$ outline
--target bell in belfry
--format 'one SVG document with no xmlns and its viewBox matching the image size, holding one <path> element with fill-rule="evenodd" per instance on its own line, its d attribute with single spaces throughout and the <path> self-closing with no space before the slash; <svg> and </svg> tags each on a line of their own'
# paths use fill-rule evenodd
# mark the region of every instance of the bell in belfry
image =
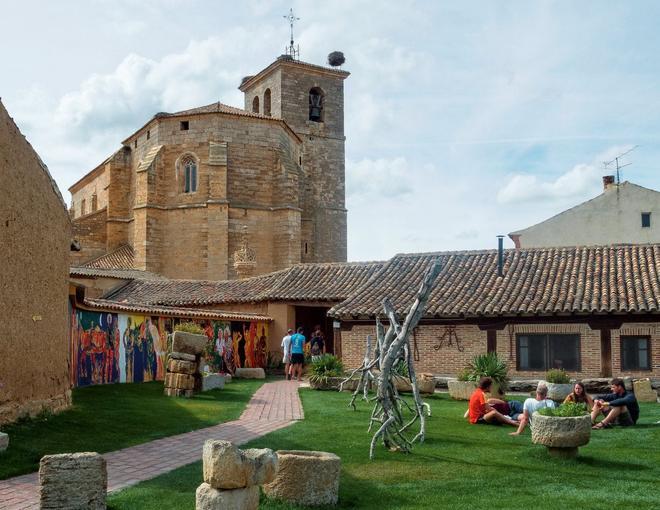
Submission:
<svg viewBox="0 0 660 510">
<path fill-rule="evenodd" d="M 317 122 L 321 122 L 322 120 L 323 98 L 322 94 L 314 90 L 310 92 L 309 99 L 309 120 Z"/>
</svg>

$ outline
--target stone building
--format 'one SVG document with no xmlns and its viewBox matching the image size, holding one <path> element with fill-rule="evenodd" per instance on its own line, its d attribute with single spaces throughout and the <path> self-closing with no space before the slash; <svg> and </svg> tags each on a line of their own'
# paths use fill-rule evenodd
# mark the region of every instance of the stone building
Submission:
<svg viewBox="0 0 660 510">
<path fill-rule="evenodd" d="M 590 245 L 660 243 L 660 192 L 642 187 L 628 181 L 616 185 L 614 176 L 603 176 L 604 192 L 596 197 L 560 213 L 538 224 L 509 234 L 517 248 Z"/>
<path fill-rule="evenodd" d="M 70 404 L 70 388 L 68 374 L 68 299 L 69 253 L 71 246 L 71 224 L 64 201 L 48 170 L 0 103 L 0 174 L 3 178 L 0 203 L 0 258 L 2 265 L 0 308 L 0 425 L 25 415 L 35 415 L 44 410 L 57 411 Z"/>
<path fill-rule="evenodd" d="M 217 103 L 174 113 L 159 113 L 121 143 L 123 147 L 71 187 L 74 233 L 83 248 L 73 262 L 77 266 L 127 246 L 134 252 L 134 269 L 176 278 L 220 280 L 272 272 L 302 262 L 346 261 L 346 229 L 343 106 L 343 82 L 349 72 L 308 64 L 283 55 L 257 75 L 245 78 L 239 88 L 245 93 L 245 110 Z"/>
<path fill-rule="evenodd" d="M 496 352 L 508 362 L 511 374 L 517 377 L 542 377 L 549 368 L 564 368 L 573 378 L 608 377 L 614 375 L 660 378 L 660 244 L 502 250 L 503 265 L 498 269 L 498 250 L 430 253 L 397 255 L 388 262 L 349 298 L 331 309 L 328 314 L 341 323 L 342 355 L 346 367 L 358 367 L 363 361 L 366 335 L 375 335 L 375 316 L 383 316 L 381 299 L 389 296 L 399 314 L 405 314 L 412 303 L 426 272 L 434 260 L 440 259 L 442 268 L 433 285 L 426 311 L 412 337 L 417 370 L 444 376 L 456 376 L 477 353 Z"/>
</svg>

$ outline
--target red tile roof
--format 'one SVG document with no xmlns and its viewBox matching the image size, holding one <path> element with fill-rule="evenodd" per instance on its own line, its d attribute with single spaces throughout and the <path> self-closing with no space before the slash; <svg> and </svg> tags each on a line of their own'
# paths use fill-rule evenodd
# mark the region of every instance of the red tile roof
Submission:
<svg viewBox="0 0 660 510">
<path fill-rule="evenodd" d="M 134 262 L 134 249 L 129 245 L 122 245 L 113 251 L 105 254 L 82 265 L 82 267 L 88 268 L 109 269 L 135 269 Z"/>
<path fill-rule="evenodd" d="M 468 251 L 397 255 L 385 264 L 381 270 L 347 299 L 330 310 L 329 315 L 344 319 L 372 318 L 382 314 L 382 298 L 390 297 L 398 313 L 405 313 L 412 303 L 424 275 L 433 260 L 439 259 L 444 266 L 435 281 L 424 318 L 469 318 L 499 316 L 654 313 L 660 313 L 660 245 L 619 245 L 605 246 L 504 250 L 504 277 L 497 277 L 497 251 Z"/>
<path fill-rule="evenodd" d="M 335 263 L 301 264 L 280 271 L 242 280 L 211 281 L 191 280 L 136 280 L 117 290 L 103 297 L 114 302 L 153 304 L 173 306 L 199 306 L 216 304 L 273 301 L 304 301 L 337 302 L 343 300 L 364 283 L 383 266 L 381 262 L 366 262 L 362 263 Z"/>
</svg>

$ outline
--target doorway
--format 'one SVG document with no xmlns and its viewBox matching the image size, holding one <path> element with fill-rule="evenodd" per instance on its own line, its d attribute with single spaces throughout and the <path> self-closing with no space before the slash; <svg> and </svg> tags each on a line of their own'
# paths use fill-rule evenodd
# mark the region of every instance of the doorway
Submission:
<svg viewBox="0 0 660 510">
<path fill-rule="evenodd" d="M 333 321 L 327 315 L 330 307 L 306 306 L 295 306 L 295 328 L 301 327 L 305 328 L 303 334 L 308 341 L 316 325 L 319 325 L 324 335 L 326 352 L 334 355 Z"/>
</svg>

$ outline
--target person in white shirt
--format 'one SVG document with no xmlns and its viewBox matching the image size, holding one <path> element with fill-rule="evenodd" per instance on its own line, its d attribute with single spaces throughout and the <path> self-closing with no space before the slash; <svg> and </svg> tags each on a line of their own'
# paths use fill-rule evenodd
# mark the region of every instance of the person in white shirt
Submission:
<svg viewBox="0 0 660 510">
<path fill-rule="evenodd" d="M 522 416 L 519 417 L 520 423 L 518 429 L 514 432 L 510 433 L 510 435 L 520 435 L 529 422 L 531 428 L 532 426 L 532 418 L 534 413 L 540 409 L 548 407 L 550 408 L 554 408 L 555 404 L 553 400 L 547 398 L 547 394 L 548 390 L 547 385 L 542 382 L 540 382 L 537 387 L 536 393 L 536 397 L 526 399 L 523 405 L 523 411 Z"/>
<path fill-rule="evenodd" d="M 283 355 L 283 361 L 285 365 L 285 378 L 288 380 L 290 377 L 290 372 L 291 350 L 291 336 L 293 333 L 293 329 L 288 329 L 287 335 L 283 337 L 281 344 Z"/>
</svg>

